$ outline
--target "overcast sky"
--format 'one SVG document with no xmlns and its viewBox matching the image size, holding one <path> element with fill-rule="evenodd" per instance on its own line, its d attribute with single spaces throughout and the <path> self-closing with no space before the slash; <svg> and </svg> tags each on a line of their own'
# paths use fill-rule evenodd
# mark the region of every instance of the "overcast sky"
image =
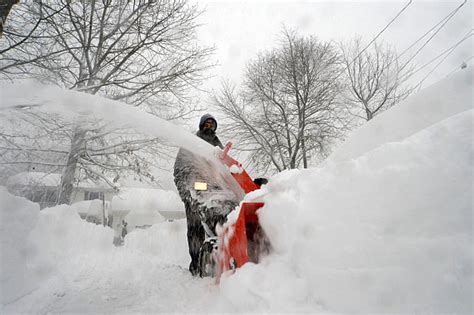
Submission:
<svg viewBox="0 0 474 315">
<path fill-rule="evenodd" d="M 197 1 L 205 10 L 199 21 L 201 25 L 198 34 L 201 41 L 206 44 L 215 46 L 216 52 L 215 57 L 219 65 L 213 72 L 215 76 L 206 86 L 217 87 L 221 79 L 231 79 L 237 83 L 241 78 L 246 63 L 257 56 L 258 52 L 275 47 L 283 25 L 297 30 L 304 35 L 313 35 L 324 41 L 338 41 L 352 38 L 357 35 L 361 35 L 365 43 L 369 43 L 409 1 L 267 1 L 260 0 L 244 1 L 224 1 Z M 420 1 L 414 0 L 396 21 L 381 35 L 380 39 L 395 46 L 401 52 L 463 2 L 458 0 L 444 1 Z M 472 0 L 468 1 L 420 53 L 415 59 L 417 66 L 422 65 L 459 41 L 473 29 L 473 9 Z M 465 60 L 472 58 L 473 53 L 473 36 L 463 42 L 426 80 L 424 86 L 429 85 L 443 78 Z M 420 81 L 438 62 L 434 62 L 431 66 L 420 72 L 418 77 Z M 409 51 L 414 54 L 419 45 Z M 472 65 L 472 59 L 467 63 Z"/>
</svg>

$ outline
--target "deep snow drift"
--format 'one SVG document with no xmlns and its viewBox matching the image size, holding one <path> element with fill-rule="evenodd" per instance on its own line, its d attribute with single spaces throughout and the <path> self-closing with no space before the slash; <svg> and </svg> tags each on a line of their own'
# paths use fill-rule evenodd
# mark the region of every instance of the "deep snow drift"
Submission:
<svg viewBox="0 0 474 315">
<path fill-rule="evenodd" d="M 284 173 L 273 178 L 264 199 L 266 206 L 261 212 L 262 226 L 268 232 L 277 254 L 261 268 L 242 270 L 240 276 L 259 280 L 257 290 L 273 292 L 272 287 L 286 287 L 287 292 L 298 292 L 299 299 L 321 305 L 324 310 L 342 312 L 395 312 L 410 313 L 415 312 L 470 313 L 472 309 L 472 164 L 472 133 L 473 111 L 469 110 L 439 123 L 400 142 L 386 144 L 354 160 L 326 165 L 322 169 Z M 268 271 L 278 263 L 285 272 Z M 282 302 L 282 298 L 274 294 L 273 299 Z M 274 276 L 285 273 L 287 279 Z"/>
<path fill-rule="evenodd" d="M 65 206 L 39 212 L 34 204 L 0 190 L 2 267 L 2 313 L 35 312 L 210 312 L 300 312 L 419 313 L 473 313 L 473 229 L 472 204 L 473 126 L 472 69 L 466 69 L 455 76 L 426 89 L 405 102 L 381 115 L 360 129 L 322 167 L 301 171 L 286 171 L 272 178 L 264 190 L 247 197 L 265 200 L 266 204 L 260 211 L 261 223 L 273 244 L 274 252 L 258 265 L 248 264 L 232 275 L 222 278 L 219 287 L 210 279 L 192 278 L 186 270 L 188 262 L 184 220 L 159 223 L 147 230 L 136 230 L 126 236 L 124 247 L 113 248 L 111 230 L 82 221 Z"/>
</svg>

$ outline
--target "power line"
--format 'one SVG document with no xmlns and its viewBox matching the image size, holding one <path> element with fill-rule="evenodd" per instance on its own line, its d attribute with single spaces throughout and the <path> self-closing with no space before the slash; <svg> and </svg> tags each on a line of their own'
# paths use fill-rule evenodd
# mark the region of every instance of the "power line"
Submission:
<svg viewBox="0 0 474 315">
<path fill-rule="evenodd" d="M 463 42 L 469 38 L 474 35 L 471 29 L 464 37 L 452 46 L 449 48 L 445 50 L 437 56 L 429 61 L 422 66 L 417 69 L 408 76 L 410 77 L 412 76 L 427 66 L 441 57 L 447 53 L 455 49 Z"/>
<path fill-rule="evenodd" d="M 415 86 L 415 90 L 417 88 L 421 88 L 421 86 L 426 79 L 437 69 L 457 47 L 461 42 L 460 42 L 454 46 L 445 57 L 441 59 L 429 73 Z M 471 29 L 469 36 L 466 35 L 465 38 L 470 38 L 468 37 L 472 36 L 472 31 Z"/>
<path fill-rule="evenodd" d="M 353 58 L 353 60 L 345 67 L 347 68 L 360 57 L 360 56 L 371 44 L 375 42 L 380 35 L 400 16 L 411 4 L 413 0 L 410 0 L 397 14 L 394 18 L 392 18 L 389 22 L 367 45 L 363 50 L 361 50 L 357 56 Z M 343 74 L 346 69 L 344 69 L 333 79 L 336 80 L 341 75 Z"/>
<path fill-rule="evenodd" d="M 426 79 L 438 68 L 441 63 L 443 63 L 446 58 L 455 50 L 453 49 L 437 64 L 436 65 L 415 87 L 416 88 L 421 87 L 421 86 Z"/>
<path fill-rule="evenodd" d="M 412 0 L 410 0 L 397 14 L 375 37 L 372 40 L 359 54 L 355 59 L 357 59 L 374 41 L 391 25 L 407 8 L 412 2 Z"/>
<path fill-rule="evenodd" d="M 467 1 L 468 0 L 464 0 L 464 2 L 455 9 L 444 19 L 441 21 L 445 20 L 441 25 L 415 53 L 399 70 L 400 73 L 419 53 L 439 32 L 460 9 L 464 6 Z M 421 37 L 424 38 L 425 35 Z"/>
<path fill-rule="evenodd" d="M 461 7 L 465 4 L 467 0 L 465 2 L 453 10 L 446 16 L 440 21 L 426 32 L 408 47 L 403 51 L 399 54 L 399 57 L 403 56 L 403 55 L 420 41 L 424 38 L 432 31 L 441 24 L 447 19 L 452 17 L 460 8 Z"/>
</svg>

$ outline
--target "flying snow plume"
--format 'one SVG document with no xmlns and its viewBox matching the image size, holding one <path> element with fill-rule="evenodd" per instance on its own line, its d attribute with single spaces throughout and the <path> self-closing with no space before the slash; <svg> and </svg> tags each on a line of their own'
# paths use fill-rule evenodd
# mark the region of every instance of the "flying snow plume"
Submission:
<svg viewBox="0 0 474 315">
<path fill-rule="evenodd" d="M 2 93 L 2 100 L 0 104 L 0 110 L 31 108 L 37 108 L 43 111 L 60 114 L 79 122 L 86 121 L 88 117 L 98 118 L 108 122 L 110 127 L 131 127 L 146 134 L 156 136 L 177 146 L 186 148 L 191 151 L 212 160 L 215 159 L 214 148 L 206 142 L 180 127 L 156 116 L 137 109 L 137 108 L 118 101 L 114 101 L 97 96 L 72 90 L 67 90 L 54 86 L 42 84 L 32 80 L 24 80 L 17 82 L 0 81 L 0 89 Z"/>
</svg>

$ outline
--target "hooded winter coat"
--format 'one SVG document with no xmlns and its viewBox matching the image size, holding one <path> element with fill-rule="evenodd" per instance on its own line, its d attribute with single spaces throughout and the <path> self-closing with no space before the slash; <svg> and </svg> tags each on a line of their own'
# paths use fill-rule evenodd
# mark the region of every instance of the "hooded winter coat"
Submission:
<svg viewBox="0 0 474 315">
<path fill-rule="evenodd" d="M 214 176 L 212 168 L 204 158 L 200 157 L 185 149 L 181 148 L 178 153 L 174 166 L 174 180 L 180 196 L 185 206 L 187 222 L 187 234 L 189 251 L 191 258 L 191 262 L 189 269 L 193 275 L 197 275 L 199 271 L 198 261 L 200 248 L 206 237 L 205 230 L 201 223 L 202 219 L 214 232 L 217 223 L 224 224 L 226 215 L 235 207 L 236 203 L 231 201 L 226 204 L 225 209 L 220 209 L 217 214 L 214 209 L 208 209 L 197 197 L 193 187 L 195 181 L 204 181 L 208 183 L 208 186 L 217 186 L 219 183 Z M 217 123 L 215 118 L 208 114 L 202 117 L 199 126 L 199 130 L 196 135 L 214 146 L 223 147 L 222 143 L 216 135 L 214 130 L 210 131 L 203 128 L 206 120 L 210 119 L 214 120 L 217 129 Z"/>
<path fill-rule="evenodd" d="M 220 147 L 222 149 L 224 148 L 221 142 L 215 133 L 215 132 L 217 128 L 217 122 L 215 118 L 211 115 L 210 114 L 206 114 L 201 117 L 199 125 L 199 129 L 196 134 L 196 135 L 212 145 Z M 204 125 L 207 120 L 213 120 L 215 124 L 215 128 L 213 131 L 209 130 L 204 130 Z"/>
</svg>

